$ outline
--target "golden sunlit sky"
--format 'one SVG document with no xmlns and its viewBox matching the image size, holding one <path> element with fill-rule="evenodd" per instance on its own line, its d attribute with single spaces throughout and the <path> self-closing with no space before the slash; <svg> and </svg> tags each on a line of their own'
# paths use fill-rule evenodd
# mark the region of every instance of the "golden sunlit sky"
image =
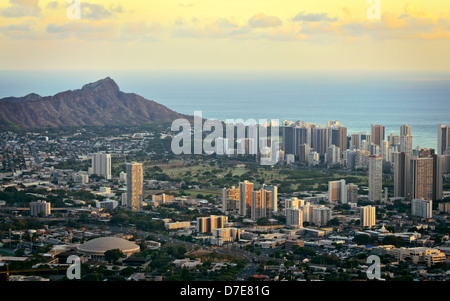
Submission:
<svg viewBox="0 0 450 301">
<path fill-rule="evenodd" d="M 445 0 L 255 0 L 142 0 L 112 1 L 80 0 L 80 19 L 68 18 L 68 10 L 74 17 L 75 10 L 69 10 L 76 0 L 47 1 L 43 0 L 0 0 L 0 69 L 35 70 L 102 70 L 106 69 L 127 70 L 339 70 L 450 70 L 450 0 Z M 368 11 L 374 13 L 378 1 L 380 5 L 380 18 L 369 18 Z"/>
</svg>

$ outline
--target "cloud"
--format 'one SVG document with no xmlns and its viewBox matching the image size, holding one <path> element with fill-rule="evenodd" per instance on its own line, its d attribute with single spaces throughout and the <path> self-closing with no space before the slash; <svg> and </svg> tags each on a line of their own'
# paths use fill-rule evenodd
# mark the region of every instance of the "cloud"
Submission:
<svg viewBox="0 0 450 301">
<path fill-rule="evenodd" d="M 268 16 L 262 13 L 258 13 L 260 14 L 255 15 L 248 21 L 248 25 L 251 27 L 255 28 L 259 28 L 276 27 L 282 25 L 282 21 L 277 17 L 273 16 Z"/>
<path fill-rule="evenodd" d="M 35 38 L 34 31 L 34 26 L 37 24 L 33 21 L 29 20 L 18 24 L 12 24 L 5 26 L 0 26 L 0 33 L 1 33 L 10 39 L 18 40 L 21 39 L 33 39 Z"/>
<path fill-rule="evenodd" d="M 413 4 L 409 3 L 405 6 L 404 10 L 406 15 L 410 17 L 424 19 L 422 18 L 429 19 L 436 19 L 436 15 L 435 14 L 431 12 L 421 8 Z"/>
<path fill-rule="evenodd" d="M 356 41 L 369 38 L 377 40 L 428 39 L 448 39 L 450 36 L 449 27 L 450 15 L 441 13 L 439 18 L 435 13 L 421 8 L 415 5 L 407 4 L 401 13 L 384 12 L 379 20 L 357 19 L 353 19 L 350 12 L 347 8 L 343 8 L 343 18 L 330 18 L 326 13 L 316 14 L 306 13 L 302 12 L 292 19 L 294 21 L 300 21 L 301 27 L 300 32 L 306 35 L 308 39 L 316 41 L 325 40 L 325 34 L 330 42 L 333 39 L 342 39 Z"/>
<path fill-rule="evenodd" d="M 298 14 L 293 18 L 292 17 L 292 21 L 297 22 L 305 21 L 308 22 L 334 22 L 338 21 L 338 18 L 334 17 L 335 18 L 329 17 L 330 16 L 326 13 L 308 13 L 302 12 Z"/>
<path fill-rule="evenodd" d="M 115 13 L 124 13 L 125 11 L 122 5 L 120 4 L 116 5 L 118 6 L 111 5 L 110 8 L 110 10 Z"/>
<path fill-rule="evenodd" d="M 94 20 L 100 20 L 107 19 L 113 16 L 112 12 L 104 8 L 104 6 L 100 4 L 82 3 L 81 8 L 81 12 L 82 10 L 81 16 L 83 19 Z"/>
<path fill-rule="evenodd" d="M 54 38 L 63 39 L 69 38 L 73 36 L 78 38 L 87 40 L 104 39 L 112 39 L 117 36 L 115 31 L 116 27 L 112 24 L 99 24 L 91 22 L 84 23 L 78 22 L 70 22 L 65 24 L 60 25 L 56 24 L 49 24 L 46 28 L 46 32 L 54 37 Z"/>
<path fill-rule="evenodd" d="M 39 6 L 39 0 L 9 0 L 10 6 L 2 10 L 1 14 L 3 17 L 10 18 L 33 17 L 37 17 L 41 16 L 41 9 Z"/>
</svg>

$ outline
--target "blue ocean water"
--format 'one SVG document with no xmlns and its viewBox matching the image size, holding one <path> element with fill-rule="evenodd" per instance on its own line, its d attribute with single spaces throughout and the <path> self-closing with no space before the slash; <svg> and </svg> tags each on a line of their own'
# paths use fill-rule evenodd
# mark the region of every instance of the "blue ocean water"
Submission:
<svg viewBox="0 0 450 301">
<path fill-rule="evenodd" d="M 77 71 L 70 72 L 64 71 L 0 71 L 0 98 L 11 96 L 23 96 L 32 92 L 45 96 L 52 95 L 62 91 L 77 89 L 86 84 L 109 76 L 114 79 L 124 92 L 132 92 L 160 103 L 178 112 L 193 115 L 195 111 L 202 111 L 205 118 L 228 119 L 261 119 L 296 120 L 325 125 L 326 121 L 337 120 L 348 129 L 349 134 L 356 132 L 370 132 L 371 124 L 383 124 L 386 128 L 386 137 L 391 133 L 398 134 L 401 123 L 412 125 L 413 146 L 436 148 L 437 142 L 437 128 L 440 123 L 450 125 L 450 72 L 348 72 L 236 71 Z"/>
</svg>

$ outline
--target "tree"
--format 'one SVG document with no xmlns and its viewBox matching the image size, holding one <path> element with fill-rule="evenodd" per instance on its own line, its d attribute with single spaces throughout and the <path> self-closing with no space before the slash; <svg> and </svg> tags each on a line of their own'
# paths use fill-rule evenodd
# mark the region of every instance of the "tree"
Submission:
<svg viewBox="0 0 450 301">
<path fill-rule="evenodd" d="M 106 251 L 104 256 L 106 261 L 107 261 L 110 263 L 116 263 L 119 259 L 123 257 L 123 254 L 121 250 L 119 249 L 114 249 Z"/>
<path fill-rule="evenodd" d="M 263 217 L 257 220 L 257 224 L 261 226 L 265 226 L 270 225 L 270 222 L 268 218 L 267 217 Z"/>
<path fill-rule="evenodd" d="M 315 256 L 316 254 L 316 253 L 313 249 L 306 247 L 302 247 L 294 246 L 292 250 L 294 253 L 294 254 L 306 256 Z"/>
<path fill-rule="evenodd" d="M 358 235 L 354 236 L 353 241 L 359 245 L 368 245 L 372 243 L 373 243 L 373 238 L 369 235 L 363 234 Z"/>
<path fill-rule="evenodd" d="M 330 220 L 329 220 L 327 224 L 327 226 L 339 226 L 340 224 L 339 220 L 337 219 L 339 218 L 334 218 Z"/>
<path fill-rule="evenodd" d="M 403 240 L 402 238 L 390 235 L 391 236 L 386 236 L 382 241 L 382 245 L 393 245 L 398 248 L 399 246 L 400 248 L 403 244 Z"/>
</svg>

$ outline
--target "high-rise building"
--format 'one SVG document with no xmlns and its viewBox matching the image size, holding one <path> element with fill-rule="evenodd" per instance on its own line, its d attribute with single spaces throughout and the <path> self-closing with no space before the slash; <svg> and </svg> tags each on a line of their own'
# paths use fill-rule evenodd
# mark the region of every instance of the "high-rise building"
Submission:
<svg viewBox="0 0 450 301">
<path fill-rule="evenodd" d="M 327 128 L 320 127 L 316 127 L 311 129 L 311 147 L 320 155 L 325 155 L 326 151 L 329 146 L 329 129 Z"/>
<path fill-rule="evenodd" d="M 394 153 L 393 155 L 394 167 L 393 165 L 394 173 L 394 197 L 409 197 L 409 178 L 410 174 L 409 171 L 410 161 L 409 163 L 410 157 L 403 152 L 401 153 Z"/>
<path fill-rule="evenodd" d="M 308 165 L 310 166 L 314 166 L 319 164 L 320 162 L 320 158 L 319 153 L 318 153 L 314 151 L 314 152 L 309 153 L 308 158 Z"/>
<path fill-rule="evenodd" d="M 371 141 L 373 144 L 380 145 L 381 141 L 385 140 L 385 127 L 382 125 L 376 125 L 372 124 L 371 127 Z"/>
<path fill-rule="evenodd" d="M 134 162 L 126 164 L 127 194 L 127 207 L 132 211 L 139 212 L 141 209 L 143 194 L 143 165 L 139 163 Z"/>
<path fill-rule="evenodd" d="M 228 188 L 223 188 L 222 193 L 222 212 L 225 213 L 232 212 L 236 213 L 238 212 L 239 202 L 239 189 L 234 187 Z"/>
<path fill-rule="evenodd" d="M 302 227 L 303 225 L 303 215 L 302 210 L 296 209 L 286 209 L 286 225 L 289 226 Z"/>
<path fill-rule="evenodd" d="M 450 172 L 450 155 L 444 155 L 440 156 L 442 171 L 444 173 L 446 173 Z"/>
<path fill-rule="evenodd" d="M 405 136 L 401 136 L 400 139 L 400 151 L 406 153 L 406 155 L 411 156 L 413 155 L 413 137 L 409 135 Z"/>
<path fill-rule="evenodd" d="M 355 150 L 359 149 L 360 147 L 360 133 L 353 133 L 355 134 L 351 134 L 350 145 L 350 149 Z"/>
<path fill-rule="evenodd" d="M 126 172 L 122 172 L 124 171 L 120 172 L 119 177 L 120 182 L 122 183 L 126 183 Z"/>
<path fill-rule="evenodd" d="M 296 139 L 295 138 L 295 131 L 296 127 L 292 126 L 284 126 L 282 127 L 283 143 L 283 149 L 286 155 L 291 154 L 295 154 Z"/>
<path fill-rule="evenodd" d="M 378 201 L 382 200 L 382 166 L 383 162 L 382 160 L 382 156 L 370 156 L 369 159 L 369 201 Z"/>
<path fill-rule="evenodd" d="M 202 233 L 213 233 L 214 229 L 220 228 L 224 228 L 225 224 L 228 220 L 228 216 L 220 216 L 212 215 L 208 217 L 198 217 L 197 220 L 197 232 Z"/>
<path fill-rule="evenodd" d="M 350 183 L 351 184 L 347 184 L 347 202 L 350 203 L 357 202 L 358 200 L 358 194 L 359 190 L 358 189 L 358 185 L 357 185 Z"/>
<path fill-rule="evenodd" d="M 49 216 L 51 213 L 51 203 L 49 202 L 39 200 L 39 201 L 34 202 L 30 202 L 30 215 L 35 217 L 40 215 L 41 213 L 42 215 L 43 216 Z"/>
<path fill-rule="evenodd" d="M 438 126 L 438 130 L 437 153 L 439 156 L 444 154 L 445 151 L 450 148 L 450 127 L 442 124 Z"/>
<path fill-rule="evenodd" d="M 408 124 L 404 124 L 400 126 L 400 137 L 403 136 L 410 136 L 412 135 L 412 131 L 411 126 L 408 125 Z"/>
<path fill-rule="evenodd" d="M 75 183 L 79 183 L 86 184 L 89 182 L 89 177 L 87 173 L 85 172 L 78 172 L 73 175 L 73 180 Z"/>
<path fill-rule="evenodd" d="M 333 120 L 331 121 L 327 121 L 327 126 L 328 128 L 333 127 L 339 127 L 339 123 L 340 124 L 338 120 Z"/>
<path fill-rule="evenodd" d="M 308 158 L 310 151 L 310 146 L 307 144 L 301 144 L 299 147 L 299 162 L 302 163 L 307 164 L 308 162 Z"/>
<path fill-rule="evenodd" d="M 100 177 L 104 177 L 109 180 L 110 178 L 111 180 L 111 155 L 109 154 L 97 153 L 93 155 L 92 160 L 92 174 L 94 174 Z"/>
<path fill-rule="evenodd" d="M 435 155 L 424 158 L 413 157 L 410 161 L 410 185 L 411 193 L 410 195 L 411 199 L 419 199 L 438 200 L 442 199 L 443 181 L 442 168 L 439 156 Z"/>
<path fill-rule="evenodd" d="M 263 189 L 271 192 L 271 198 L 272 196 L 271 203 L 271 211 L 275 213 L 278 212 L 278 187 L 273 185 L 269 185 L 263 184 L 262 187 Z"/>
<path fill-rule="evenodd" d="M 327 148 L 326 156 L 325 156 L 327 164 L 330 165 L 335 165 L 340 164 L 341 155 L 340 148 L 334 145 L 329 145 L 331 146 Z"/>
<path fill-rule="evenodd" d="M 334 145 L 340 148 L 341 152 L 345 151 L 348 147 L 347 146 L 347 128 L 343 126 L 340 126 L 336 128 L 331 128 L 331 136 L 330 134 L 331 141 L 330 145 Z"/>
<path fill-rule="evenodd" d="M 302 206 L 304 206 L 305 201 L 294 197 L 295 198 L 290 198 L 285 200 L 285 209 L 298 209 Z"/>
<path fill-rule="evenodd" d="M 311 145 L 311 128 L 307 127 L 287 126 L 282 126 L 283 144 L 283 149 L 286 155 L 291 154 L 297 156 L 299 155 L 299 146 L 303 144 Z"/>
<path fill-rule="evenodd" d="M 302 216 L 303 222 L 311 222 L 312 220 L 312 207 L 310 203 L 308 202 L 305 204 L 300 206 L 299 208 L 302 212 Z"/>
<path fill-rule="evenodd" d="M 411 202 L 411 215 L 414 216 L 425 218 L 432 218 L 432 200 L 417 199 L 413 199 Z"/>
<path fill-rule="evenodd" d="M 385 161 L 389 161 L 389 154 L 390 156 L 389 147 L 389 142 L 385 140 L 384 139 L 381 143 L 380 147 L 381 155 L 383 156 L 383 160 Z"/>
<path fill-rule="evenodd" d="M 272 212 L 271 203 L 272 205 L 272 192 L 264 189 L 261 189 L 256 191 L 252 191 L 251 217 L 253 220 L 257 220 L 261 218 L 268 217 L 270 217 Z"/>
<path fill-rule="evenodd" d="M 368 205 L 370 206 L 365 206 L 360 208 L 360 223 L 361 227 L 366 228 L 364 227 L 370 228 L 374 226 L 376 222 L 376 208 L 373 206 Z"/>
<path fill-rule="evenodd" d="M 345 164 L 345 167 L 351 169 L 352 169 L 355 167 L 356 159 L 356 151 L 354 150 L 347 149 L 344 153 L 343 159 Z"/>
<path fill-rule="evenodd" d="M 321 206 L 313 206 L 312 209 L 312 218 L 311 222 L 318 226 L 323 226 L 327 224 L 331 219 L 332 215 L 332 211 L 331 208 L 326 207 L 323 205 L 319 205 Z"/>
<path fill-rule="evenodd" d="M 251 203 L 252 199 L 253 183 L 252 183 L 248 181 L 244 181 L 239 183 L 239 214 L 242 216 L 246 216 L 251 213 Z"/>
<path fill-rule="evenodd" d="M 388 137 L 389 146 L 390 145 L 395 145 L 400 144 L 400 136 L 396 135 L 391 133 Z"/>
<path fill-rule="evenodd" d="M 331 203 L 339 203 L 343 204 L 347 203 L 347 187 L 346 182 L 345 180 L 341 180 L 339 181 L 329 181 L 328 184 L 328 201 Z"/>
</svg>

